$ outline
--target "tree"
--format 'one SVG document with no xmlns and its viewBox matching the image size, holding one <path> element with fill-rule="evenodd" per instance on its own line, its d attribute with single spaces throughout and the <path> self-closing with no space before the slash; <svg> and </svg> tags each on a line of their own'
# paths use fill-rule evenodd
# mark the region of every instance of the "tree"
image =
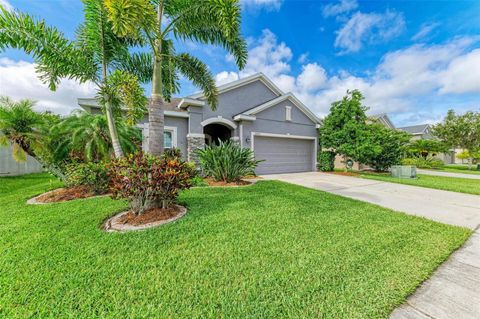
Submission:
<svg viewBox="0 0 480 319">
<path fill-rule="evenodd" d="M 468 160 L 469 170 L 472 167 L 473 155 L 474 154 L 480 151 L 480 112 L 467 112 L 462 115 L 457 115 L 453 110 L 449 110 L 444 120 L 440 123 L 434 126 L 433 129 L 434 134 L 442 140 L 451 148 L 461 148 L 468 151 L 469 155 Z"/>
<path fill-rule="evenodd" d="M 375 123 L 366 125 L 360 132 L 357 144 L 357 159 L 360 163 L 368 165 L 378 171 L 387 171 L 392 165 L 399 164 L 404 155 L 406 147 L 408 144 L 410 137 L 407 133 L 387 128 L 380 124 Z"/>
<path fill-rule="evenodd" d="M 320 141 L 323 149 L 330 149 L 339 154 L 344 156 L 344 158 L 350 157 L 357 161 L 359 157 L 358 143 L 361 132 L 365 130 L 367 124 L 366 107 L 362 105 L 363 95 L 357 89 L 352 91 L 347 91 L 347 95 L 340 101 L 333 102 L 329 114 L 324 120 L 320 132 Z"/>
<path fill-rule="evenodd" d="M 25 161 L 27 154 L 34 158 L 52 173 L 63 180 L 65 176 L 62 169 L 55 163 L 51 147 L 53 140 L 46 133 L 51 126 L 53 126 L 60 121 L 59 116 L 47 113 L 38 113 L 33 110 L 35 102 L 31 100 L 25 99 L 18 101 L 14 101 L 7 97 L 0 97 L 0 146 L 7 146 L 11 144 L 13 152 L 12 153 L 14 159 L 20 162 Z"/>
<path fill-rule="evenodd" d="M 2 133 L 0 145 L 5 146 L 11 144 L 13 151 L 13 156 L 16 161 L 21 162 L 26 161 L 26 155 L 29 155 L 39 160 L 35 150 L 42 147 L 42 136 L 39 129 L 45 124 L 45 120 L 42 115 L 32 110 L 35 102 L 31 100 L 25 99 L 18 101 L 14 101 L 7 97 L 0 97 L 0 132 Z"/>
<path fill-rule="evenodd" d="M 104 116 L 81 111 L 74 114 L 64 119 L 58 124 L 51 129 L 50 134 L 53 136 L 69 136 L 69 138 L 63 140 L 55 147 L 54 152 L 59 157 L 70 158 L 78 161 L 87 162 L 97 162 L 108 159 L 114 151 L 109 134 L 108 122 Z M 122 121 L 117 121 L 118 139 L 122 149 L 128 154 L 134 153 L 141 146 L 141 133 L 139 129 L 127 125 Z"/>
<path fill-rule="evenodd" d="M 28 14 L 16 12 L 8 12 L 0 6 L 0 50 L 8 47 L 22 49 L 28 54 L 32 54 L 35 59 L 36 67 L 40 79 L 54 91 L 62 78 L 75 79 L 82 83 L 89 81 L 95 83 L 98 88 L 98 96 L 104 107 L 109 129 L 109 134 L 117 157 L 121 157 L 123 153 L 119 141 L 114 118 L 115 111 L 122 105 L 129 109 L 128 116 L 138 116 L 129 121 L 134 122 L 145 109 L 146 99 L 143 95 L 143 91 L 135 76 L 126 72 L 121 66 L 125 61 L 133 62 L 128 52 L 129 45 L 139 44 L 131 39 L 121 38 L 115 35 L 107 18 L 107 13 L 102 0 L 83 0 L 85 20 L 79 27 L 75 41 L 70 41 L 56 28 L 46 26 L 44 21 L 37 21 Z"/>
<path fill-rule="evenodd" d="M 444 153 L 448 151 L 448 147 L 443 142 L 436 140 L 421 139 L 412 141 L 408 147 L 408 152 L 414 155 L 423 157 L 424 158 L 431 157 L 439 153 Z"/>
<path fill-rule="evenodd" d="M 164 101 L 169 101 L 172 95 L 179 90 L 178 73 L 182 74 L 202 90 L 210 107 L 215 110 L 217 103 L 217 91 L 214 78 L 208 68 L 202 61 L 187 53 L 176 53 L 173 40 L 182 41 L 186 40 L 222 46 L 234 57 L 238 66 L 242 69 L 246 63 L 247 55 L 246 43 L 240 34 L 240 5 L 238 0 L 104 0 L 109 12 L 109 17 L 115 31 L 118 35 L 138 39 L 147 44 L 152 54 L 138 53 L 134 56 L 134 60 L 143 62 L 142 70 L 151 70 L 152 89 L 151 100 L 148 107 L 149 129 L 150 135 L 148 149 L 154 156 L 163 153 L 164 112 Z"/>
</svg>

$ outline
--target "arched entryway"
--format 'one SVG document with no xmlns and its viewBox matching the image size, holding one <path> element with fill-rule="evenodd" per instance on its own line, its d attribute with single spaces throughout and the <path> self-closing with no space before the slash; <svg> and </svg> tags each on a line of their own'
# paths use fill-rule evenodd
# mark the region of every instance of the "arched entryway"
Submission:
<svg viewBox="0 0 480 319">
<path fill-rule="evenodd" d="M 232 132 L 230 128 L 221 124 L 215 123 L 211 123 L 213 124 L 209 124 L 204 127 L 205 141 L 206 145 L 217 144 L 219 140 L 224 142 L 229 140 L 232 136 Z"/>
<path fill-rule="evenodd" d="M 225 119 L 218 117 L 220 118 L 211 118 L 206 120 L 201 123 L 203 127 L 203 132 L 205 136 L 205 145 L 217 144 L 220 140 L 224 142 L 229 140 L 233 137 L 236 128 L 236 124 L 229 120 Z"/>
</svg>

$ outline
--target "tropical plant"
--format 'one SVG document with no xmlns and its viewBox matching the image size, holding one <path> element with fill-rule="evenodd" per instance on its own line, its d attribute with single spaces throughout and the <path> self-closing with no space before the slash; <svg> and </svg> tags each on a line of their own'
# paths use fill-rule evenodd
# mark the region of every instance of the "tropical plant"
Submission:
<svg viewBox="0 0 480 319">
<path fill-rule="evenodd" d="M 108 120 L 103 116 L 93 114 L 83 111 L 79 111 L 64 119 L 50 130 L 51 134 L 55 136 L 68 136 L 68 138 L 64 138 L 56 147 L 54 151 L 60 157 L 68 158 L 69 157 L 77 161 L 86 162 L 91 161 L 96 162 L 108 160 L 111 156 L 114 150 L 109 134 Z M 138 128 L 129 126 L 120 120 L 116 122 L 116 127 L 118 134 L 118 142 L 123 150 L 128 154 L 133 153 L 138 150 L 141 144 L 141 133 Z"/>
<path fill-rule="evenodd" d="M 453 110 L 450 110 L 444 120 L 440 123 L 434 126 L 433 129 L 434 135 L 441 139 L 447 145 L 452 148 L 460 148 L 468 151 L 469 155 L 468 160 L 469 169 L 471 169 L 474 157 L 472 156 L 480 151 L 480 112 L 467 112 L 461 115 L 457 115 Z"/>
<path fill-rule="evenodd" d="M 129 45 L 139 44 L 131 39 L 118 38 L 113 32 L 102 0 L 83 0 L 85 21 L 79 26 L 75 41 L 69 41 L 57 28 L 46 26 L 44 21 L 38 21 L 26 13 L 15 11 L 9 12 L 0 6 L 0 50 L 10 47 L 23 50 L 34 57 L 39 78 L 48 85 L 51 90 L 56 90 L 62 78 L 76 79 L 80 82 L 94 82 L 98 88 L 97 95 L 103 106 L 106 115 L 110 136 L 116 156 L 120 158 L 123 154 L 114 119 L 115 109 L 119 109 L 121 105 L 129 110 L 127 114 L 130 118 L 129 122 L 135 122 L 145 112 L 146 99 L 135 75 L 130 74 L 120 67 L 127 59 L 131 65 L 133 63 L 128 51 Z"/>
<path fill-rule="evenodd" d="M 444 166 L 444 162 L 441 160 L 436 158 L 430 157 L 425 158 L 421 157 L 415 157 L 411 158 L 406 158 L 402 159 L 401 164 L 404 165 L 408 165 L 415 166 L 418 168 L 425 168 L 429 169 L 431 168 L 436 169 L 440 168 Z"/>
<path fill-rule="evenodd" d="M 375 123 L 366 125 L 361 131 L 358 137 L 356 154 L 357 152 L 357 159 L 360 163 L 368 165 L 378 171 L 386 171 L 393 165 L 399 164 L 405 153 L 405 149 L 408 144 L 410 137 L 407 133 L 394 130 Z"/>
<path fill-rule="evenodd" d="M 255 174 L 255 168 L 262 160 L 255 160 L 253 153 L 250 149 L 240 147 L 238 144 L 231 141 L 223 142 L 219 140 L 218 144 L 210 145 L 196 151 L 203 173 L 204 174 L 213 178 L 217 181 L 232 182 L 238 182 L 243 177 Z"/>
<path fill-rule="evenodd" d="M 111 190 L 114 198 L 128 199 L 131 210 L 136 214 L 141 214 L 150 208 L 155 207 L 159 201 L 163 209 L 172 205 L 178 196 L 180 190 L 186 189 L 192 187 L 192 180 L 196 174 L 194 164 L 183 161 L 180 157 L 164 156 L 156 156 L 140 152 L 118 159 L 114 159 L 109 167 L 111 182 Z"/>
<path fill-rule="evenodd" d="M 333 102 L 329 114 L 325 118 L 319 132 L 322 148 L 331 150 L 345 158 L 351 158 L 357 161 L 359 156 L 358 151 L 359 146 L 358 143 L 361 132 L 365 130 L 367 118 L 366 113 L 367 107 L 362 105 L 363 96 L 359 90 L 349 90 L 342 100 Z"/>
<path fill-rule="evenodd" d="M 132 73 L 136 70 L 150 70 L 152 85 L 151 100 L 148 109 L 150 136 L 148 150 L 151 154 L 160 155 L 163 151 L 164 115 L 164 101 L 169 101 L 172 95 L 179 90 L 179 73 L 183 75 L 202 90 L 208 103 L 212 109 L 216 108 L 218 94 L 214 78 L 206 65 L 199 59 L 187 53 L 179 53 L 175 51 L 173 39 L 180 41 L 191 41 L 222 46 L 234 57 L 237 64 L 240 68 L 244 67 L 247 57 L 246 41 L 241 37 L 240 28 L 241 8 L 238 0 L 104 0 L 109 12 L 109 18 L 116 34 L 123 36 L 140 40 L 148 45 L 151 53 L 137 53 L 132 56 L 132 61 L 142 62 L 143 67 L 132 67 L 128 68 Z"/>
<path fill-rule="evenodd" d="M 321 171 L 333 171 L 335 167 L 334 161 L 335 162 L 336 153 L 332 151 L 320 151 L 318 154 L 318 169 Z"/>
<path fill-rule="evenodd" d="M 110 181 L 107 167 L 105 162 L 99 162 L 97 163 L 90 162 L 86 163 L 71 163 L 66 166 L 66 187 L 82 186 L 86 186 L 95 194 L 105 194 L 108 190 Z"/>
<path fill-rule="evenodd" d="M 411 142 L 407 147 L 407 151 L 411 154 L 416 156 L 420 156 L 424 158 L 430 157 L 434 156 L 439 153 L 444 153 L 448 151 L 448 147 L 442 142 L 437 140 L 420 139 Z"/>
<path fill-rule="evenodd" d="M 0 131 L 2 134 L 0 137 L 0 145 L 7 146 L 11 144 L 13 151 L 13 156 L 16 161 L 21 162 L 26 161 L 27 154 L 35 158 L 38 158 L 36 151 L 44 145 L 42 145 L 43 137 L 40 130 L 45 123 L 45 119 L 41 114 L 34 111 L 33 108 L 35 102 L 31 100 L 25 99 L 18 101 L 14 101 L 7 97 L 0 97 Z"/>
</svg>

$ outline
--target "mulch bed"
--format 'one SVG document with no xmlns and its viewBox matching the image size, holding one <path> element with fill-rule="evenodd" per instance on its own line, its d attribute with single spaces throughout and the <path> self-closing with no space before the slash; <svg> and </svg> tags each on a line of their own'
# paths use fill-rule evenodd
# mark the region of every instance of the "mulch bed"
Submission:
<svg viewBox="0 0 480 319">
<path fill-rule="evenodd" d="M 36 197 L 36 201 L 40 203 L 49 203 L 60 202 L 91 197 L 95 195 L 88 187 L 84 186 L 74 186 L 76 187 L 65 188 L 61 188 L 44 194 Z"/>
<path fill-rule="evenodd" d="M 118 221 L 124 224 L 128 224 L 137 226 L 159 221 L 167 220 L 176 216 L 181 212 L 180 206 L 174 206 L 169 208 L 164 209 L 160 208 L 153 208 L 146 211 L 142 215 L 137 215 L 131 211 L 128 212 L 120 217 Z"/>
<path fill-rule="evenodd" d="M 252 184 L 252 182 L 244 180 L 241 180 L 237 182 L 233 182 L 215 181 L 214 179 L 210 178 L 205 178 L 204 180 L 208 185 L 209 186 L 243 186 Z"/>
<path fill-rule="evenodd" d="M 187 209 L 185 207 L 178 205 L 174 205 L 171 207 L 166 209 L 158 208 L 154 208 L 147 211 L 140 215 L 136 215 L 130 211 L 120 213 L 106 220 L 103 225 L 103 229 L 108 232 L 122 232 L 143 230 L 169 223 L 181 218 L 187 213 Z"/>
</svg>

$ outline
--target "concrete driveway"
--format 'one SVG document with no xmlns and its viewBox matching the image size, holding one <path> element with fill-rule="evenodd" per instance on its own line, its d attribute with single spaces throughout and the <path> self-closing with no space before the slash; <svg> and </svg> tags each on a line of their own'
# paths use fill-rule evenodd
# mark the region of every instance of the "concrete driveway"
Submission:
<svg viewBox="0 0 480 319">
<path fill-rule="evenodd" d="M 421 169 L 417 169 L 417 173 L 420 174 L 437 176 L 450 177 L 461 178 L 472 179 L 476 179 L 480 180 L 480 174 L 457 173 L 440 171 Z"/>
<path fill-rule="evenodd" d="M 261 176 L 265 179 L 274 179 L 336 194 L 368 202 L 409 214 L 420 216 L 444 223 L 475 229 L 480 223 L 480 196 L 452 192 L 392 183 L 326 173 L 312 172 L 304 173 L 280 174 Z"/>
<path fill-rule="evenodd" d="M 266 179 L 274 179 L 328 192 L 372 203 L 409 214 L 421 216 L 444 223 L 465 227 L 476 230 L 472 237 L 443 264 L 439 267 L 432 277 L 423 283 L 412 296 L 407 299 L 405 303 L 392 312 L 390 319 L 480 319 L 480 231 L 478 227 L 480 223 L 480 196 L 463 194 L 425 188 L 324 173 L 310 172 L 304 173 L 273 175 L 262 176 Z"/>
</svg>

